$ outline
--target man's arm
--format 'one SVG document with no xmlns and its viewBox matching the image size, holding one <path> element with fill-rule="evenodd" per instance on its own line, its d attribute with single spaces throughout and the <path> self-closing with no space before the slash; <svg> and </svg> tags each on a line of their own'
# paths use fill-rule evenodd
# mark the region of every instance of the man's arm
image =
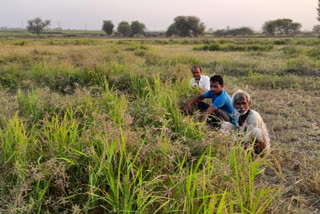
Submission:
<svg viewBox="0 0 320 214">
<path fill-rule="evenodd" d="M 212 104 L 211 104 L 207 110 L 201 113 L 202 115 L 211 114 L 217 110 Z"/>
<path fill-rule="evenodd" d="M 223 96 L 218 96 L 205 112 L 200 113 L 203 115 L 207 114 L 211 114 L 215 112 L 218 109 L 224 106 L 225 104 L 225 100 Z"/>
<path fill-rule="evenodd" d="M 185 113 L 186 112 L 190 111 L 192 104 L 199 102 L 205 98 L 203 95 L 198 95 L 200 96 L 197 96 L 188 102 L 184 108 Z"/>
</svg>

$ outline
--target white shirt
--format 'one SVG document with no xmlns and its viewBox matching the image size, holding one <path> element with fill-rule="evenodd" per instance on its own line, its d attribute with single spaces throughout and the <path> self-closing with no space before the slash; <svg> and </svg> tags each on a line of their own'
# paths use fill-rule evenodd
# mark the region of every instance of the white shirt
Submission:
<svg viewBox="0 0 320 214">
<path fill-rule="evenodd" d="M 267 147 L 270 147 L 270 140 L 266 126 L 260 114 L 257 112 L 251 109 L 243 125 L 239 127 L 239 131 L 241 132 L 252 131 L 257 128 L 260 129 L 261 129 L 261 135 L 263 136 L 258 136 L 262 138 L 261 140 L 263 140 L 267 145 Z M 236 110 L 236 117 L 238 121 L 240 116 L 240 115 Z"/>
<path fill-rule="evenodd" d="M 237 130 L 240 133 L 246 133 L 250 131 L 251 135 L 247 135 L 243 140 L 249 140 L 245 138 L 249 138 L 250 136 L 255 137 L 259 140 L 260 140 L 266 143 L 266 150 L 270 150 L 270 140 L 267 128 L 260 114 L 254 110 L 250 109 L 250 111 L 243 125 L 241 126 L 237 126 L 231 123 L 227 122 L 223 122 L 222 126 L 221 127 L 222 134 L 226 134 L 233 130 Z M 240 114 L 236 111 L 236 119 L 239 121 Z"/>
<path fill-rule="evenodd" d="M 209 77 L 205 75 L 201 75 L 200 80 L 198 81 L 195 80 L 195 78 L 192 78 L 190 81 L 190 85 L 193 86 L 199 86 L 201 88 L 208 90 L 210 90 L 210 79 Z"/>
</svg>

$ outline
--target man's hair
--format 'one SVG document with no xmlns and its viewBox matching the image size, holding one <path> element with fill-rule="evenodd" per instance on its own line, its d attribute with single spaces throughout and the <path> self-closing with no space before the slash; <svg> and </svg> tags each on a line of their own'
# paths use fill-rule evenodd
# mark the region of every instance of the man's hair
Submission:
<svg viewBox="0 0 320 214">
<path fill-rule="evenodd" d="M 211 77 L 210 80 L 211 83 L 216 82 L 218 82 L 222 87 L 223 85 L 223 79 L 221 75 L 215 75 Z"/>
<path fill-rule="evenodd" d="M 202 68 L 198 65 L 193 65 L 191 68 L 191 73 L 194 69 L 199 68 L 199 69 L 202 74 Z"/>
<path fill-rule="evenodd" d="M 246 92 L 240 89 L 239 90 L 235 92 L 232 96 L 232 102 L 234 106 L 236 100 L 241 99 L 245 99 L 249 102 L 251 102 L 251 100 L 250 95 Z"/>
</svg>

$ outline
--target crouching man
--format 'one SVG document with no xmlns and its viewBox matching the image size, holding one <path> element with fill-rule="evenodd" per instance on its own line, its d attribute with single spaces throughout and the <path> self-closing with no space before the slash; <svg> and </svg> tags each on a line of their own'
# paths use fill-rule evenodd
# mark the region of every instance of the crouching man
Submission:
<svg viewBox="0 0 320 214">
<path fill-rule="evenodd" d="M 208 119 L 207 122 L 216 127 L 220 126 L 222 121 L 226 121 L 235 126 L 237 125 L 237 121 L 235 117 L 235 110 L 232 104 L 232 101 L 230 97 L 227 93 L 223 88 L 224 87 L 223 78 L 219 75 L 215 75 L 210 78 L 210 90 L 201 95 L 198 96 L 188 102 L 184 109 L 185 112 L 190 112 L 192 104 L 197 103 L 202 116 L 203 115 L 208 115 Z M 211 98 L 212 104 L 210 105 L 202 101 L 205 98 Z"/>
<path fill-rule="evenodd" d="M 236 118 L 238 122 L 238 126 L 230 123 L 226 122 L 222 124 L 222 130 L 226 131 L 229 130 L 237 130 L 239 134 L 239 137 L 243 137 L 244 142 L 246 145 L 251 144 L 255 139 L 254 150 L 255 154 L 268 153 L 270 149 L 270 141 L 267 129 L 265 124 L 262 118 L 259 113 L 251 109 L 250 108 L 251 104 L 251 100 L 249 95 L 246 91 L 238 90 L 232 97 L 233 106 L 235 107 L 236 111 Z"/>
</svg>

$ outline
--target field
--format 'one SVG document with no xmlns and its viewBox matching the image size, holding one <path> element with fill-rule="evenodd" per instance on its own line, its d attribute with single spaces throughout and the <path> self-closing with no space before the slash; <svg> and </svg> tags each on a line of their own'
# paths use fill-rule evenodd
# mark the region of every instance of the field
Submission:
<svg viewBox="0 0 320 214">
<path fill-rule="evenodd" d="M 0 213 L 209 213 L 315 213 L 320 212 L 320 71 L 320 39 L 188 39 L 128 40 L 81 38 L 76 39 L 60 38 L 31 39 L 2 39 L 0 43 Z M 231 95 L 238 89 L 246 90 L 252 97 L 253 103 L 252 108 L 260 112 L 269 130 L 272 151 L 268 157 L 252 159 L 251 150 L 245 151 L 232 135 L 226 136 L 208 126 L 195 115 L 187 116 L 180 112 L 188 100 L 200 92 L 188 87 L 191 76 L 190 67 L 194 64 L 201 65 L 206 75 L 221 74 L 224 78 L 226 91 Z"/>
<path fill-rule="evenodd" d="M 17 38 L 36 38 L 34 39 L 41 38 L 48 38 L 53 37 L 51 38 L 56 38 L 85 37 L 104 37 L 107 35 L 101 30 L 102 31 L 96 30 L 98 31 L 92 30 L 48 30 L 42 31 L 40 35 L 35 34 L 30 32 L 26 30 L 19 29 L 15 30 L 5 29 L 1 30 L 0 28 L 0 38 L 6 39 L 7 38 L 12 38 L 10 39 Z"/>
</svg>

